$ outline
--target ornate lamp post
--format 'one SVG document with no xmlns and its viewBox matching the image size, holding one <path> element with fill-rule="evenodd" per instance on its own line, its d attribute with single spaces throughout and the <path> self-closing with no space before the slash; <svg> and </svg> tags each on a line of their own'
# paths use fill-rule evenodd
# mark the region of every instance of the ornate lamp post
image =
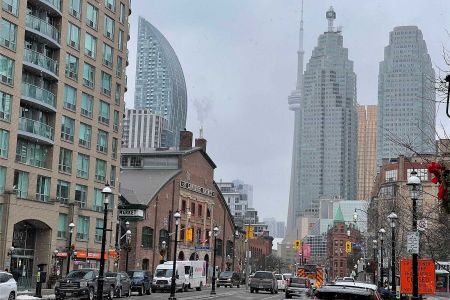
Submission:
<svg viewBox="0 0 450 300">
<path fill-rule="evenodd" d="M 129 253 L 131 249 L 131 234 L 132 236 L 131 230 L 128 229 L 125 234 L 126 236 L 126 260 L 125 271 L 128 272 L 129 254 Z"/>
<path fill-rule="evenodd" d="M 210 293 L 211 295 L 215 295 L 216 293 L 215 289 L 216 281 L 216 271 L 215 273 L 216 267 L 216 250 L 217 243 L 216 245 L 217 238 L 219 231 L 219 229 L 216 225 L 213 229 L 214 236 L 214 240 L 213 265 L 213 271 L 212 284 L 212 288 Z"/>
<path fill-rule="evenodd" d="M 413 170 L 410 175 L 412 175 L 408 178 L 408 182 L 407 184 L 410 190 L 410 195 L 413 203 L 412 210 L 413 208 L 412 215 L 412 229 L 415 234 L 417 231 L 417 201 L 419 198 L 421 190 L 421 181 L 419 177 L 417 177 L 417 172 Z M 419 299 L 418 280 L 418 253 L 413 253 L 412 256 L 412 299 L 414 300 Z"/>
<path fill-rule="evenodd" d="M 176 261 L 177 257 L 176 256 L 177 250 L 177 246 L 178 240 L 177 242 L 178 237 L 177 232 L 178 234 L 178 228 L 181 216 L 181 214 L 177 210 L 174 215 L 175 223 L 175 235 L 174 244 L 173 263 L 172 271 L 171 286 L 171 293 L 169 297 L 169 300 L 176 300 L 175 294 L 175 290 L 176 270 Z"/>
<path fill-rule="evenodd" d="M 107 217 L 108 211 L 109 197 L 112 193 L 112 191 L 108 183 L 107 183 L 104 188 L 103 187 L 102 193 L 104 196 L 104 214 L 103 219 L 102 236 L 100 264 L 98 281 L 97 296 L 97 300 L 99 300 L 103 299 L 103 291 L 104 283 L 105 277 L 104 279 L 105 255 L 106 238 L 107 226 Z"/>
<path fill-rule="evenodd" d="M 67 253 L 67 268 L 66 273 L 67 275 L 70 271 L 70 262 L 72 254 L 72 237 L 75 225 L 72 221 L 68 226 L 69 228 L 69 241 Z"/>
<path fill-rule="evenodd" d="M 374 262 L 373 269 L 373 284 L 376 284 L 376 272 L 378 259 L 377 256 L 377 243 L 378 243 L 376 239 L 375 239 L 371 242 L 373 242 L 373 264 Z"/>
<path fill-rule="evenodd" d="M 380 249 L 380 265 L 381 263 L 380 270 L 380 286 L 383 286 L 384 274 L 383 267 L 384 269 L 384 257 L 383 252 L 384 240 L 384 236 L 386 232 L 384 228 L 381 228 L 379 231 L 381 244 Z"/>
<path fill-rule="evenodd" d="M 236 248 L 236 237 L 239 237 L 239 232 L 240 231 L 236 230 L 233 236 L 233 249 L 232 256 L 233 254 L 232 263 L 232 271 L 235 271 L 235 264 L 236 250 L 235 252 Z"/>
<path fill-rule="evenodd" d="M 160 262 L 160 263 L 164 263 L 165 261 L 165 255 L 167 247 L 166 243 L 167 242 L 163 240 L 161 243 L 161 246 L 160 253 L 162 257 L 161 261 Z"/>
<path fill-rule="evenodd" d="M 395 275 L 396 271 L 395 252 L 395 231 L 396 221 L 399 217 L 394 213 L 396 212 L 391 212 L 388 217 L 391 223 L 391 274 L 391 281 L 392 287 L 391 291 L 396 292 L 396 279 Z"/>
</svg>

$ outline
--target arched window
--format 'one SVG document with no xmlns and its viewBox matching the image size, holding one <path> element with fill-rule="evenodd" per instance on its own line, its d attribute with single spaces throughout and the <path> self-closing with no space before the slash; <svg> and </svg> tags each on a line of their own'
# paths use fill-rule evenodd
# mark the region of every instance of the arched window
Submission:
<svg viewBox="0 0 450 300">
<path fill-rule="evenodd" d="M 159 247 L 162 247 L 162 242 L 165 241 L 166 243 L 166 247 L 170 246 L 169 245 L 169 234 L 167 230 L 165 229 L 161 229 L 159 233 Z"/>
<path fill-rule="evenodd" d="M 142 269 L 145 270 L 149 270 L 149 259 L 145 259 L 147 258 L 143 259 L 142 264 Z"/>
<path fill-rule="evenodd" d="M 233 255 L 233 242 L 229 240 L 226 243 L 226 254 L 228 257 L 228 254 L 231 258 Z"/>
<path fill-rule="evenodd" d="M 223 241 L 221 239 L 217 239 L 216 242 L 216 255 L 221 256 L 222 256 L 223 252 Z"/>
<path fill-rule="evenodd" d="M 142 247 L 146 249 L 153 248 L 153 229 L 150 227 L 143 227 L 142 232 Z"/>
</svg>

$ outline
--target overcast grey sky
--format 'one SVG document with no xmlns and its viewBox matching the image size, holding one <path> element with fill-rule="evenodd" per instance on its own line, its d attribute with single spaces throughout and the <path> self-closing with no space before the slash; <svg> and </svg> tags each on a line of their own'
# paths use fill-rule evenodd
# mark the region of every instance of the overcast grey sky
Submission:
<svg viewBox="0 0 450 300">
<path fill-rule="evenodd" d="M 292 153 L 293 113 L 288 110 L 287 97 L 295 85 L 301 0 L 132 0 L 131 39 L 128 45 L 130 52 L 130 65 L 127 69 L 129 88 L 126 98 L 127 106 L 133 108 L 137 26 L 138 15 L 145 18 L 162 32 L 169 41 L 177 54 L 183 68 L 188 92 L 188 127 L 197 137 L 200 124 L 204 125 L 204 135 L 208 142 L 208 152 L 218 166 L 214 179 L 226 181 L 239 178 L 254 186 L 254 205 L 261 217 L 274 217 L 280 220 L 286 220 L 288 201 L 291 157 Z M 353 60 L 357 76 L 358 102 L 362 104 L 377 104 L 377 91 L 378 64 L 383 58 L 383 48 L 387 45 L 389 32 L 397 25 L 416 25 L 422 30 L 434 65 L 443 66 L 442 49 L 445 45 L 450 49 L 450 39 L 446 31 L 450 29 L 450 2 L 446 0 L 305 0 L 304 17 L 305 65 L 308 60 L 320 34 L 328 28 L 325 13 L 331 4 L 338 15 L 335 24 L 343 27 L 344 44 L 349 50 L 349 58 Z M 438 109 L 438 126 L 443 122 L 448 129 L 450 124 L 443 116 L 446 110 L 443 106 Z"/>
</svg>

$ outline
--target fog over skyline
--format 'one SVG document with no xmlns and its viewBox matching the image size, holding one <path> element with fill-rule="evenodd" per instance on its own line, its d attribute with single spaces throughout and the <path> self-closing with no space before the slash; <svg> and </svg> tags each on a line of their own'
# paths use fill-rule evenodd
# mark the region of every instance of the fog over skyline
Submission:
<svg viewBox="0 0 450 300">
<path fill-rule="evenodd" d="M 197 137 L 200 126 L 204 126 L 204 136 L 208 141 L 207 151 L 217 165 L 215 181 L 239 179 L 254 186 L 254 207 L 259 211 L 260 218 L 274 217 L 278 220 L 286 220 L 289 197 L 294 113 L 288 109 L 287 97 L 295 87 L 301 0 L 133 0 L 130 21 L 131 39 L 129 43 L 128 91 L 125 96 L 128 109 L 134 106 L 134 86 L 136 55 L 137 25 L 138 16 L 142 16 L 158 29 L 168 40 L 174 49 L 181 63 L 186 81 L 188 100 L 187 128 Z M 341 26 L 345 47 L 349 49 L 349 59 L 354 62 L 354 70 L 357 75 L 357 100 L 362 105 L 377 104 L 378 74 L 378 63 L 383 60 L 384 47 L 388 45 L 389 33 L 395 26 L 416 25 L 423 33 L 437 76 L 443 76 L 438 67 L 444 68 L 443 47 L 450 49 L 450 8 L 447 0 L 375 0 L 371 1 L 351 0 L 304 0 L 304 35 L 305 65 L 310 60 L 312 49 L 316 46 L 318 36 L 327 30 L 326 12 L 331 4 L 338 15 L 334 25 Z M 450 122 L 445 116 L 445 105 L 439 105 L 437 112 L 437 129 L 443 126 L 450 132 Z"/>
</svg>

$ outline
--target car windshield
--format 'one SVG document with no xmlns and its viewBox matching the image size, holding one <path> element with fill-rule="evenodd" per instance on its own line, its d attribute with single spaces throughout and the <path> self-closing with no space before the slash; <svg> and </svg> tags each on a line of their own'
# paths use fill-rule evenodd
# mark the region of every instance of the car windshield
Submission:
<svg viewBox="0 0 450 300">
<path fill-rule="evenodd" d="M 172 269 L 157 269 L 155 275 L 155 277 L 172 277 Z"/>
<path fill-rule="evenodd" d="M 282 280 L 282 278 L 283 280 L 282 275 L 278 274 L 276 275 L 275 276 L 277 280 Z"/>
<path fill-rule="evenodd" d="M 72 270 L 67 276 L 67 278 L 76 279 L 88 279 L 93 278 L 93 272 L 90 270 Z"/>
<path fill-rule="evenodd" d="M 292 277 L 291 279 L 291 283 L 295 283 L 297 285 L 301 285 L 306 286 L 306 280 L 307 279 L 303 278 Z"/>
<path fill-rule="evenodd" d="M 272 273 L 268 272 L 256 272 L 254 276 L 254 278 L 268 279 L 272 279 L 273 277 L 272 278 Z"/>
<path fill-rule="evenodd" d="M 226 271 L 224 272 L 222 272 L 219 276 L 219 278 L 228 278 L 232 277 L 232 274 L 234 273 Z"/>
<path fill-rule="evenodd" d="M 142 271 L 130 271 L 132 272 L 128 272 L 128 275 L 132 278 L 144 278 L 144 272 Z"/>
</svg>

